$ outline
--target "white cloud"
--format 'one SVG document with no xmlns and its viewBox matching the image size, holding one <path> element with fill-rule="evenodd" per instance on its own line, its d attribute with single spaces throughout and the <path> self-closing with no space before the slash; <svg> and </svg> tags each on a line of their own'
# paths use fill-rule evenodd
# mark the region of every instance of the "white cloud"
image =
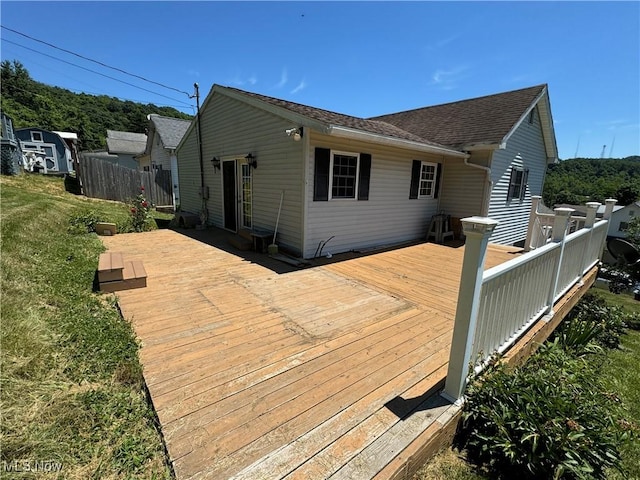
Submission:
<svg viewBox="0 0 640 480">
<path fill-rule="evenodd" d="M 241 87 L 247 85 L 247 84 L 251 85 L 255 85 L 256 84 L 258 80 L 255 74 L 247 78 L 245 78 L 239 74 L 236 74 L 232 79 L 228 81 L 228 85 L 233 85 Z"/>
<path fill-rule="evenodd" d="M 456 40 L 461 36 L 460 34 L 457 34 L 439 39 L 434 42 L 430 44 L 428 44 L 426 48 L 429 50 L 434 50 L 442 48 Z"/>
<path fill-rule="evenodd" d="M 295 94 L 301 91 L 305 88 L 306 88 L 306 82 L 303 80 L 289 93 L 294 94 Z"/>
<path fill-rule="evenodd" d="M 432 76 L 432 85 L 437 85 L 441 88 L 445 90 L 450 90 L 456 88 L 458 81 L 464 78 L 464 72 L 469 68 L 465 66 L 460 66 L 452 69 L 447 70 L 443 69 L 439 69 L 434 72 Z"/>
<path fill-rule="evenodd" d="M 280 81 L 277 83 L 275 87 L 277 88 L 281 88 L 285 86 L 287 84 L 288 80 L 288 76 L 287 69 L 285 68 L 283 68 L 281 75 Z"/>
</svg>

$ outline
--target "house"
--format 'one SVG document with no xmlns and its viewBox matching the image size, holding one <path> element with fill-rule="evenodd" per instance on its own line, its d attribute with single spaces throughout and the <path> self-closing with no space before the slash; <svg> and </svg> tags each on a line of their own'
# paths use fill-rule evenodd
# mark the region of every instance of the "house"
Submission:
<svg viewBox="0 0 640 480">
<path fill-rule="evenodd" d="M 76 170 L 77 165 L 79 160 L 78 145 L 78 134 L 73 132 L 54 131 L 54 133 L 60 136 L 67 146 L 71 155 L 71 158 L 73 166 L 72 170 Z"/>
<path fill-rule="evenodd" d="M 640 217 L 640 201 L 636 202 L 626 206 L 619 206 L 617 205 L 613 207 L 613 211 L 609 220 L 609 226 L 607 236 L 612 237 L 625 238 L 627 235 L 626 231 L 628 228 L 630 222 L 635 218 Z M 602 216 L 604 212 L 604 205 L 598 208 L 598 216 Z"/>
<path fill-rule="evenodd" d="M 22 154 L 18 140 L 14 133 L 13 122 L 12 118 L 7 115 L 3 112 L 0 112 L 1 135 L 0 140 L 1 156 L 2 174 L 11 175 L 16 175 L 22 172 Z"/>
<path fill-rule="evenodd" d="M 147 171 L 154 169 L 170 170 L 173 186 L 174 206 L 180 205 L 179 192 L 179 182 L 176 149 L 190 125 L 192 121 L 153 114 L 148 115 L 149 123 L 146 146 L 144 152 L 136 157 L 138 161 L 140 169 Z"/>
<path fill-rule="evenodd" d="M 74 167 L 71 152 L 66 143 L 57 133 L 39 128 L 35 127 L 29 127 L 15 130 L 15 136 L 18 138 L 23 155 L 23 159 L 24 165 L 26 170 L 41 172 L 47 174 L 60 174 L 74 171 Z"/>
<path fill-rule="evenodd" d="M 133 169 L 138 169 L 138 163 L 135 157 L 141 154 L 145 151 L 147 140 L 147 134 L 111 130 L 107 130 L 107 136 L 106 140 L 107 148 L 107 152 L 112 155 L 118 156 L 113 163 Z"/>
<path fill-rule="evenodd" d="M 473 216 L 488 216 L 500 222 L 490 238 L 493 243 L 516 244 L 525 240 L 532 195 L 541 195 L 547 165 L 558 158 L 547 85 L 543 85 L 367 119 L 350 116 L 215 84 L 201 107 L 200 117 L 201 145 L 198 140 L 197 120 L 191 125 L 177 149 L 180 172 L 181 210 L 200 215 L 205 223 L 236 232 L 240 229 L 273 229 L 279 217 L 277 243 L 303 258 L 313 258 L 322 244 L 325 252 L 336 253 L 394 244 L 425 238 L 431 217 L 442 212 L 456 219 Z"/>
</svg>

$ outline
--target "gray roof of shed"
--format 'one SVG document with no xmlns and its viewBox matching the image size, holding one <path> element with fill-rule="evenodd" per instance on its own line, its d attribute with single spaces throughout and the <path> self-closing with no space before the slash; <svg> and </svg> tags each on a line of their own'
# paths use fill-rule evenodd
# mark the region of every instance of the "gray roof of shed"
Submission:
<svg viewBox="0 0 640 480">
<path fill-rule="evenodd" d="M 150 119 L 159 135 L 165 149 L 175 149 L 180 142 L 187 131 L 192 121 L 176 118 L 163 116 L 155 114 L 151 114 Z"/>
<path fill-rule="evenodd" d="M 147 135 L 138 133 L 121 131 L 107 130 L 107 136 L 106 140 L 108 153 L 116 153 L 136 155 L 145 151 L 147 139 Z"/>
</svg>

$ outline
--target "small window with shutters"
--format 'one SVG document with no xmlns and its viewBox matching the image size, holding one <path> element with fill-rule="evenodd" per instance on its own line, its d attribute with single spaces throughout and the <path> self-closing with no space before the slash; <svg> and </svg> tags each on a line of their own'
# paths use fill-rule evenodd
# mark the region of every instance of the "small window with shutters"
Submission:
<svg viewBox="0 0 640 480">
<path fill-rule="evenodd" d="M 314 184 L 314 201 L 324 201 L 342 199 L 356 199 L 360 201 L 368 200 L 369 194 L 371 163 L 371 155 L 366 153 L 339 152 L 317 147 L 315 151 Z"/>
<path fill-rule="evenodd" d="M 412 165 L 410 194 L 409 199 L 437 199 L 438 197 L 440 184 L 441 166 L 440 164 L 414 160 Z"/>
<path fill-rule="evenodd" d="M 507 198 L 508 202 L 512 200 L 523 200 L 525 196 L 527 181 L 528 183 L 528 178 L 529 170 L 518 167 L 512 167 Z"/>
</svg>

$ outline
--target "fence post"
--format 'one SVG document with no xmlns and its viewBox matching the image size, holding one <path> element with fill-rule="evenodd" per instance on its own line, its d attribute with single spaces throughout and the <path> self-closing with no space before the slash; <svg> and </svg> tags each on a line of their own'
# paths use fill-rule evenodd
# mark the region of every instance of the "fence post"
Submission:
<svg viewBox="0 0 640 480">
<path fill-rule="evenodd" d="M 533 238 L 535 226 L 535 223 L 537 219 L 537 211 L 539 203 L 542 197 L 534 194 L 531 198 L 532 202 L 529 216 L 529 220 L 526 239 L 524 247 L 524 251 L 527 252 L 531 250 L 531 246 L 533 242 Z M 537 244 L 537 240 L 535 243 Z"/>
<path fill-rule="evenodd" d="M 569 221 L 570 221 L 571 215 L 575 210 L 570 208 L 556 208 L 554 211 L 555 215 L 552 233 L 552 241 L 561 244 L 560 253 L 556 264 L 554 270 L 553 280 L 549 292 L 547 300 L 547 318 L 550 319 L 552 314 L 554 313 L 553 308 L 555 297 L 560 275 L 564 252 L 566 233 Z"/>
<path fill-rule="evenodd" d="M 448 370 L 445 387 L 442 395 L 449 400 L 455 402 L 461 398 L 466 386 L 470 360 L 475 335 L 486 252 L 489 238 L 499 221 L 484 217 L 469 217 L 461 220 L 464 234 L 466 238 L 464 255 L 450 355 Z"/>
</svg>

